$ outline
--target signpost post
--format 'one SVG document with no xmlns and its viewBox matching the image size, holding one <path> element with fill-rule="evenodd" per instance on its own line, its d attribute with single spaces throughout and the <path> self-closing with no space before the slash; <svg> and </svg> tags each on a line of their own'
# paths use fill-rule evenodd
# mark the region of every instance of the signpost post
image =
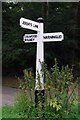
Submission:
<svg viewBox="0 0 80 120">
<path fill-rule="evenodd" d="M 38 18 L 36 23 L 35 21 L 34 23 L 34 21 L 23 18 L 21 18 L 20 21 L 20 25 L 23 29 L 24 28 L 32 30 L 37 31 L 37 34 L 25 34 L 23 38 L 23 41 L 26 43 L 37 42 L 37 46 L 36 61 L 36 77 L 35 92 L 35 102 L 38 103 L 38 94 L 40 93 L 42 96 L 42 102 L 44 102 L 43 95 L 44 97 L 44 77 L 42 72 L 41 71 L 41 63 L 44 62 L 44 42 L 49 42 L 62 41 L 64 38 L 64 36 L 62 32 L 52 33 L 44 33 L 44 31 L 43 18 Z M 40 78 L 40 85 L 39 87 L 38 78 L 38 74 Z M 41 89 L 40 87 L 41 85 Z"/>
</svg>

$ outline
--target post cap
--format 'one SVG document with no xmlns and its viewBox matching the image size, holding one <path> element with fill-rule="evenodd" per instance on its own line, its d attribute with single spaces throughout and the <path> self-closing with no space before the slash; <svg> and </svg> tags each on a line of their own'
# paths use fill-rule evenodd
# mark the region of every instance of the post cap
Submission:
<svg viewBox="0 0 80 120">
<path fill-rule="evenodd" d="M 44 19 L 41 17 L 40 16 L 37 20 L 37 22 L 43 23 Z"/>
</svg>

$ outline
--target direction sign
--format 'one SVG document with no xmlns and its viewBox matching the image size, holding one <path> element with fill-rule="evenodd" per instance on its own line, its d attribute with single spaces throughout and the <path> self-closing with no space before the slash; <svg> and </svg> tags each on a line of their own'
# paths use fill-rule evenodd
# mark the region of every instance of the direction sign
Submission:
<svg viewBox="0 0 80 120">
<path fill-rule="evenodd" d="M 57 32 L 53 33 L 44 33 L 43 36 L 43 40 L 44 42 L 48 42 L 61 41 L 63 40 L 64 36 L 62 32 Z"/>
<path fill-rule="evenodd" d="M 49 42 L 58 41 L 62 41 L 64 37 L 63 33 L 61 32 L 58 32 L 54 33 L 44 33 L 43 36 L 43 42 Z M 37 34 L 26 34 L 23 36 L 23 40 L 25 43 L 30 42 L 38 42 L 39 40 L 37 38 Z"/>
<path fill-rule="evenodd" d="M 27 43 L 27 42 L 31 43 L 29 42 L 37 42 L 37 34 L 25 34 L 23 37 L 23 41 Z"/>
<path fill-rule="evenodd" d="M 42 32 L 44 31 L 44 25 L 42 21 L 43 21 L 43 18 L 38 18 L 38 20 L 37 18 L 38 22 L 33 21 L 28 19 L 22 18 L 20 20 L 20 25 L 23 29 L 24 28 L 32 30 L 37 31 L 37 34 L 25 34 L 23 37 L 24 42 L 26 43 L 37 42 L 36 57 L 36 81 L 35 85 L 36 83 L 35 88 L 37 90 L 44 90 L 44 78 L 43 74 L 41 70 L 41 62 L 44 62 L 44 42 L 49 42 L 62 41 L 64 38 L 64 36 L 62 32 L 47 33 Z M 39 82 L 38 77 L 39 76 L 41 85 L 41 89 L 39 86 Z"/>
<path fill-rule="evenodd" d="M 28 19 L 22 18 L 20 20 L 20 25 L 22 28 L 31 29 L 29 30 L 39 31 L 39 23 Z"/>
</svg>

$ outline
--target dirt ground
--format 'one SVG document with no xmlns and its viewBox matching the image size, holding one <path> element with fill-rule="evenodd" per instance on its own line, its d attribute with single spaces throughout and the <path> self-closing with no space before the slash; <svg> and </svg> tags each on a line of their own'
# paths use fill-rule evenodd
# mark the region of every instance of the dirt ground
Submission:
<svg viewBox="0 0 80 120">
<path fill-rule="evenodd" d="M 2 101 L 1 103 L 0 101 L 0 106 L 3 105 L 12 105 L 14 102 L 15 97 L 18 91 L 18 89 L 17 89 L 19 85 L 19 82 L 17 77 L 15 76 L 10 76 L 12 77 L 8 76 L 4 76 L 6 77 L 2 77 L 2 93 L 0 93 L 0 100 L 2 98 L 1 102 Z"/>
<path fill-rule="evenodd" d="M 18 88 L 19 86 L 19 81 L 18 77 L 17 76 L 3 76 L 2 79 L 2 86 L 6 86 L 14 88 Z M 77 90 L 76 88 L 77 95 L 78 93 L 80 97 L 80 84 L 79 84 Z M 21 80 L 22 78 L 22 76 L 19 77 Z"/>
<path fill-rule="evenodd" d="M 18 94 L 18 89 L 4 86 L 2 88 L 2 105 L 13 105 L 17 94 Z"/>
<path fill-rule="evenodd" d="M 18 77 L 14 76 L 3 76 L 2 79 L 2 86 L 6 86 L 16 88 L 18 88 L 19 84 L 19 82 Z"/>
<path fill-rule="evenodd" d="M 13 104 L 14 102 L 14 98 L 18 91 L 18 89 L 17 89 L 19 86 L 19 81 L 17 77 L 13 76 L 12 77 L 6 76 L 8 77 L 2 77 L 2 103 L 3 105 L 8 104 Z M 80 97 L 80 86 L 79 84 L 76 90 L 77 95 L 79 95 Z M 72 91 L 70 88 L 70 93 Z M 20 78 L 21 78 L 21 77 L 20 76 Z"/>
<path fill-rule="evenodd" d="M 3 105 L 13 105 L 17 94 L 18 94 L 19 90 L 19 79 L 15 76 L 6 76 L 8 77 L 4 76 L 6 77 L 2 77 L 2 93 L 0 93 L 0 100 L 2 98 L 2 102 L 0 102 L 0 106 Z M 29 92 L 28 90 L 26 93 L 28 97 L 30 97 Z M 22 78 L 21 76 L 20 79 Z M 2 96 L 3 97 L 1 97 L 1 96 Z"/>
</svg>

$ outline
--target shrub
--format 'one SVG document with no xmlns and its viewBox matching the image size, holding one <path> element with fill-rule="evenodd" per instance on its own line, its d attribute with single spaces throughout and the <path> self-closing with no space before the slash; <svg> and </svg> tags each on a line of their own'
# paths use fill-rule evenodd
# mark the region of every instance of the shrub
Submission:
<svg viewBox="0 0 80 120">
<path fill-rule="evenodd" d="M 22 91 L 26 92 L 26 89 L 29 93 L 29 96 L 28 96 L 33 102 L 33 97 L 34 99 L 32 92 L 33 90 L 34 92 L 35 85 L 35 81 L 32 71 L 30 70 L 25 69 L 23 72 L 24 74 L 23 79 L 18 78 L 19 80 L 19 87 Z"/>
<path fill-rule="evenodd" d="M 18 114 L 22 116 L 23 115 L 24 116 L 25 114 L 27 118 L 28 117 L 30 112 L 32 108 L 33 106 L 34 108 L 34 106 L 33 102 L 28 99 L 25 92 L 22 90 L 21 89 L 17 96 L 15 100 L 15 102 L 14 106 Z M 27 114 L 26 115 L 26 113 L 27 113 Z"/>
<path fill-rule="evenodd" d="M 42 63 L 41 64 L 42 67 L 41 72 L 44 73 L 43 75 L 45 79 L 45 95 L 44 110 L 42 110 L 41 103 L 41 101 L 37 102 L 39 103 L 39 105 L 36 109 L 34 102 L 30 101 L 26 96 L 26 92 L 25 92 L 27 88 L 31 91 L 30 92 L 31 99 L 32 101 L 32 97 L 31 90 L 34 90 L 35 82 L 35 80 L 31 72 L 29 72 L 26 70 L 24 70 L 24 78 L 22 82 L 21 80 L 20 87 L 23 91 L 18 95 L 17 100 L 15 105 L 16 107 L 19 111 L 20 112 L 26 113 L 28 117 L 32 117 L 31 116 L 34 118 L 36 117 L 40 118 L 44 118 L 44 120 L 48 118 L 48 120 L 52 120 L 52 117 L 56 119 L 58 118 L 61 119 L 74 116 L 75 119 L 77 114 L 76 112 L 76 116 L 73 108 L 74 106 L 74 109 L 77 104 L 78 106 L 78 98 L 75 92 L 76 86 L 77 88 L 78 82 L 76 81 L 73 85 L 73 78 L 72 69 L 70 69 L 68 65 L 64 67 L 62 65 L 62 69 L 61 70 L 59 69 L 57 61 L 55 59 L 55 63 L 53 67 L 49 70 L 48 69 L 46 64 Z M 71 91 L 70 89 L 71 86 Z M 41 97 L 40 95 L 39 97 Z M 39 81 L 40 83 L 40 80 Z"/>
</svg>

